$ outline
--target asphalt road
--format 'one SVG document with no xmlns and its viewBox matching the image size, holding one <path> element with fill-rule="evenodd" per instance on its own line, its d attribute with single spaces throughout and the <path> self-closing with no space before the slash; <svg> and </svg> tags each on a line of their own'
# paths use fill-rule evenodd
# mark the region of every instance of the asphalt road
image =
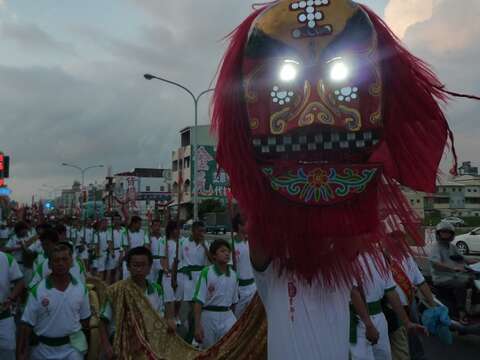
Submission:
<svg viewBox="0 0 480 360">
<path fill-rule="evenodd" d="M 460 337 L 455 337 L 453 345 L 448 345 L 444 344 L 434 337 L 427 337 L 423 339 L 423 341 L 426 357 L 429 360 L 476 360 L 480 359 L 480 336 L 464 336 Z"/>
</svg>

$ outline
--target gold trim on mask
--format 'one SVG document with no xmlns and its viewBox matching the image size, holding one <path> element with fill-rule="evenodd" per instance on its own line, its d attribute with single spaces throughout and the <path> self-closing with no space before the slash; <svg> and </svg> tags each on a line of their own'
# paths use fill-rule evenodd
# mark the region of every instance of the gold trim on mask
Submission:
<svg viewBox="0 0 480 360">
<path fill-rule="evenodd" d="M 296 50 L 304 59 L 311 59 L 313 54 L 316 61 L 319 59 L 322 51 L 345 29 L 347 22 L 355 13 L 359 9 L 358 5 L 348 0 L 331 0 L 329 5 L 315 6 L 323 15 L 322 20 L 316 20 L 316 29 L 326 29 L 331 26 L 331 32 L 320 36 L 296 38 L 292 35 L 294 31 L 307 26 L 299 21 L 298 17 L 304 9 L 294 10 L 290 9 L 290 5 L 299 1 L 287 0 L 282 0 L 272 6 L 258 17 L 255 23 L 256 28 L 268 36 L 287 44 Z M 315 54 L 310 53 L 312 48 L 317 50 Z"/>
</svg>

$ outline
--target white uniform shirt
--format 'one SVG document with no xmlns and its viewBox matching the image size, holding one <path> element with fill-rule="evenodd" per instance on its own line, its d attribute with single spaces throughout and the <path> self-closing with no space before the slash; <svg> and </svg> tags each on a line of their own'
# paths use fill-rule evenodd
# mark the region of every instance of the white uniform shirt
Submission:
<svg viewBox="0 0 480 360">
<path fill-rule="evenodd" d="M 161 270 L 161 263 L 160 258 L 165 257 L 166 257 L 166 249 L 165 238 L 161 236 L 160 237 L 156 237 L 152 235 L 150 235 L 149 240 L 151 247 L 151 251 L 154 258 L 152 270 L 154 269 L 157 271 Z"/>
<path fill-rule="evenodd" d="M 176 252 L 177 244 L 176 240 L 169 239 L 167 243 L 168 251 L 168 261 L 169 269 L 172 270 L 174 261 L 176 256 Z"/>
<path fill-rule="evenodd" d="M 223 274 L 215 264 L 210 266 L 206 267 L 202 271 L 196 285 L 193 300 L 195 302 L 201 303 L 203 307 L 214 306 L 230 308 L 232 305 L 237 303 L 239 298 L 239 288 L 237 275 L 233 270 L 228 267 L 227 269 L 227 273 Z"/>
<path fill-rule="evenodd" d="M 22 279 L 23 275 L 20 269 L 18 264 L 13 256 L 4 252 L 0 252 L 0 304 L 6 300 L 10 294 L 11 290 L 11 283 L 18 280 Z"/>
<path fill-rule="evenodd" d="M 413 286 L 418 286 L 422 284 L 426 281 L 425 280 L 417 265 L 412 257 L 409 254 L 401 263 L 400 265 L 405 274 L 409 279 Z M 407 306 L 408 304 L 408 299 L 401 287 L 397 285 L 396 290 L 400 298 L 402 305 Z"/>
<path fill-rule="evenodd" d="M 378 269 L 377 265 L 370 255 L 366 254 L 359 257 L 359 262 L 362 268 L 364 275 L 361 286 L 367 303 L 371 303 L 379 301 L 384 297 L 385 293 L 395 289 L 396 287 L 391 271 L 387 269 L 385 274 L 382 274 Z M 386 269 L 386 265 L 384 261 L 384 266 Z"/>
<path fill-rule="evenodd" d="M 40 281 L 46 278 L 52 272 L 50 268 L 48 262 L 48 258 L 44 254 L 40 254 L 35 261 L 33 271 L 33 276 L 28 287 L 31 288 L 40 283 Z M 84 285 L 86 281 L 86 271 L 82 261 L 74 257 L 72 268 L 70 269 L 70 273 L 75 280 L 80 280 Z"/>
<path fill-rule="evenodd" d="M 29 251 L 34 252 L 38 254 L 42 254 L 43 253 L 43 249 L 40 240 L 37 240 L 31 244 L 28 248 Z"/>
<path fill-rule="evenodd" d="M 122 241 L 123 247 L 127 249 L 131 249 L 137 247 L 145 246 L 149 244 L 148 239 L 145 234 L 144 230 L 140 230 L 136 232 L 128 231 L 130 230 L 125 230 L 123 234 L 123 237 Z"/>
<path fill-rule="evenodd" d="M 23 243 L 28 239 L 28 237 L 20 238 L 17 237 L 17 235 L 13 235 L 7 242 L 5 246 L 5 247 L 10 248 L 14 248 L 19 246 Z M 20 249 L 16 250 L 11 253 L 17 262 L 18 263 L 22 264 L 23 262 L 23 256 L 22 251 L 23 250 Z"/>
<path fill-rule="evenodd" d="M 329 288 L 317 281 L 310 285 L 295 279 L 291 276 L 285 274 L 280 277 L 271 263 L 268 268 L 263 272 L 254 271 L 258 291 L 265 306 L 268 324 L 268 359 L 275 360 L 319 360 L 348 359 L 349 353 L 349 309 L 350 291 L 348 287 Z"/>
<path fill-rule="evenodd" d="M 22 316 L 22 322 L 29 324 L 33 329 L 34 333 L 40 336 L 51 337 L 66 337 L 81 330 L 81 325 L 80 321 L 88 319 L 91 315 L 88 293 L 86 286 L 72 277 L 69 285 L 63 292 L 54 288 L 50 276 L 40 282 L 38 285 L 31 289 L 25 310 Z M 51 347 L 41 343 L 34 348 L 35 358 L 67 359 L 74 354 L 79 354 L 69 343 L 63 346 Z"/>
<path fill-rule="evenodd" d="M 237 270 L 238 275 L 239 279 L 246 280 L 253 279 L 254 277 L 253 271 L 250 259 L 250 254 L 248 242 L 242 241 L 235 241 L 235 251 Z"/>
<path fill-rule="evenodd" d="M 103 257 L 107 255 L 108 245 L 108 240 L 109 242 L 111 236 L 109 232 L 110 231 L 103 231 L 101 232 L 95 232 L 94 237 L 94 244 L 96 244 L 99 248 L 99 257 Z"/>
<path fill-rule="evenodd" d="M 114 229 L 113 232 L 113 246 L 115 250 L 115 254 L 120 253 L 122 245 L 122 241 L 123 235 L 124 230 L 122 228 L 120 229 Z"/>
<path fill-rule="evenodd" d="M 186 238 L 182 238 L 180 241 L 179 258 L 180 256 L 180 268 L 195 265 L 204 266 L 208 264 L 208 258 L 206 254 L 205 246 L 200 243 L 196 244 L 193 240 Z"/>
</svg>

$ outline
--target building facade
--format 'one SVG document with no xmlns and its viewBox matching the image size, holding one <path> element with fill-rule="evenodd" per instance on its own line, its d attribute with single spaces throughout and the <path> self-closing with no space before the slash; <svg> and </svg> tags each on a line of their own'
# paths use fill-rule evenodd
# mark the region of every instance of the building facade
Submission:
<svg viewBox="0 0 480 360">
<path fill-rule="evenodd" d="M 113 208 L 125 216 L 130 215 L 137 214 L 143 217 L 148 216 L 153 216 L 156 211 L 162 217 L 164 208 L 171 202 L 171 180 L 172 174 L 170 169 L 144 168 L 135 168 L 133 171 L 119 173 L 114 176 L 113 198 L 114 196 Z"/>
<path fill-rule="evenodd" d="M 210 135 L 210 125 L 205 125 L 194 127 L 188 127 L 180 131 L 180 148 L 172 152 L 172 192 L 173 206 L 180 210 L 180 219 L 185 220 L 191 217 L 191 209 L 193 205 L 193 181 L 195 181 L 194 168 L 194 160 L 192 157 L 192 152 L 195 130 L 197 133 L 197 172 L 196 181 L 198 192 L 198 199 L 199 203 L 207 199 L 214 199 L 224 203 L 226 202 L 226 193 L 229 186 L 228 177 L 224 171 L 219 171 L 215 158 L 216 154 L 216 140 Z"/>
</svg>

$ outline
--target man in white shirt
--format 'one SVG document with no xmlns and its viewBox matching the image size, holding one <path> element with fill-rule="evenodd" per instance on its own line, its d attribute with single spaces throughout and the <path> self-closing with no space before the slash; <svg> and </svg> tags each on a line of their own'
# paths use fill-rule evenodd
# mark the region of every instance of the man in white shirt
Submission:
<svg viewBox="0 0 480 360">
<path fill-rule="evenodd" d="M 49 255 L 56 245 L 59 244 L 58 234 L 54 230 L 48 229 L 42 232 L 40 239 L 44 253 L 39 254 L 35 260 L 31 282 L 28 283 L 28 287 L 31 288 L 38 284 L 42 280 L 51 274 L 51 270 L 48 259 Z M 84 284 L 86 280 L 86 270 L 82 260 L 78 258 L 73 258 L 72 265 L 70 271 L 73 277 Z M 71 247 L 73 254 L 73 248 L 70 243 L 65 243 L 67 246 Z"/>
<path fill-rule="evenodd" d="M 23 255 L 25 248 L 31 244 L 26 244 L 28 239 L 30 238 L 29 234 L 29 230 L 27 224 L 23 222 L 19 222 L 15 224 L 14 233 L 8 240 L 4 248 L 4 252 L 12 254 L 19 266 L 22 273 L 24 269 L 23 264 Z"/>
<path fill-rule="evenodd" d="M 180 312 L 180 319 L 186 334 L 183 334 L 186 341 L 190 343 L 193 339 L 194 333 L 194 322 L 193 305 L 192 301 L 196 285 L 201 272 L 209 261 L 209 254 L 205 244 L 204 238 L 205 228 L 203 222 L 198 221 L 192 224 L 192 228 L 191 239 L 180 239 L 179 258 L 179 273 L 181 273 L 183 290 L 182 305 Z"/>
<path fill-rule="evenodd" d="M 148 236 L 148 243 L 149 241 L 153 259 L 153 263 L 151 271 L 148 278 L 152 282 L 157 282 L 161 284 L 163 279 L 164 271 L 162 264 L 165 265 L 166 255 L 166 242 L 165 238 L 161 235 L 161 223 L 159 219 L 153 219 L 150 225 L 150 230 Z"/>
<path fill-rule="evenodd" d="M 136 247 L 145 247 L 150 248 L 150 244 L 148 242 L 148 238 L 145 233 L 141 228 L 142 224 L 142 219 L 138 216 L 132 216 L 129 226 L 124 231 L 122 243 L 123 251 L 126 252 Z M 123 279 L 127 279 L 129 276 L 127 266 L 125 260 L 123 263 Z"/>
<path fill-rule="evenodd" d="M 112 288 L 124 286 L 124 283 L 131 281 L 141 289 L 144 290 L 144 295 L 148 300 L 153 309 L 160 314 L 164 312 L 170 331 L 175 332 L 176 326 L 174 319 L 174 307 L 172 299 L 166 299 L 161 285 L 148 281 L 147 277 L 151 270 L 153 261 L 153 257 L 149 249 L 144 247 L 135 247 L 128 252 L 125 259 L 128 267 L 130 278 L 119 282 L 111 286 Z M 113 336 L 115 331 L 115 313 L 114 302 L 107 299 L 107 301 L 102 307 L 100 329 L 101 339 L 105 355 L 107 359 L 111 359 L 115 356 L 112 347 Z M 126 355 L 124 354 L 115 354 L 118 355 Z"/>
<path fill-rule="evenodd" d="M 23 275 L 16 261 L 12 255 L 0 252 L 0 359 L 5 360 L 15 360 L 16 334 L 16 327 L 13 315 L 11 312 L 11 307 L 17 300 L 22 293 L 25 287 L 25 284 L 23 280 Z M 12 285 L 14 285 L 12 290 Z"/>
<path fill-rule="evenodd" d="M 425 330 L 422 326 L 412 323 L 401 304 L 400 299 L 396 291 L 396 285 L 393 279 L 393 275 L 384 259 L 378 255 L 376 260 L 369 254 L 361 254 L 358 258 L 358 260 L 363 272 L 357 276 L 357 286 L 364 297 L 369 313 L 371 321 L 379 333 L 379 338 L 377 344 L 371 344 L 366 335 L 366 325 L 353 313 L 351 316 L 352 327 L 351 331 L 354 335 L 350 337 L 351 343 L 351 347 L 350 351 L 352 360 L 388 360 L 392 359 L 391 347 L 389 342 L 388 325 L 382 307 L 382 299 L 385 297 L 395 313 L 409 331 L 413 331 L 424 332 Z"/>
<path fill-rule="evenodd" d="M 236 318 L 232 310 L 233 306 L 238 302 L 239 296 L 239 284 L 237 274 L 231 269 L 229 264 L 231 252 L 230 245 L 224 240 L 215 240 L 210 247 L 209 251 L 214 264 L 204 268 L 197 282 L 193 300 L 194 304 L 195 322 L 195 340 L 200 343 L 202 348 L 206 349 L 212 346 L 226 334 L 236 322 Z"/>
<path fill-rule="evenodd" d="M 111 235 L 108 231 L 108 225 L 107 220 L 105 218 L 98 220 L 97 226 L 97 230 L 94 234 L 93 241 L 95 245 L 95 267 L 98 273 L 98 276 L 105 281 L 107 281 L 107 266 L 109 251 L 109 238 Z"/>
<path fill-rule="evenodd" d="M 72 250 L 67 243 L 61 243 L 54 247 L 49 254 L 49 262 L 53 273 L 30 290 L 29 298 L 23 315 L 20 330 L 19 346 L 17 350 L 17 360 L 27 360 L 29 340 L 34 332 L 38 340 L 38 345 L 33 347 L 31 358 L 35 360 L 46 359 L 82 360 L 87 350 L 87 342 L 81 328 L 88 329 L 88 322 L 91 315 L 88 293 L 86 286 L 70 274 L 73 259 Z"/>
<path fill-rule="evenodd" d="M 235 315 L 238 320 L 251 301 L 256 292 L 256 288 L 253 271 L 250 259 L 250 253 L 246 230 L 246 226 L 240 214 L 237 214 L 232 221 L 232 229 L 236 234 L 234 238 L 235 243 L 234 246 L 234 251 L 236 270 L 239 277 L 239 301 L 235 308 Z"/>
<path fill-rule="evenodd" d="M 112 219 L 113 222 L 112 227 L 109 231 L 110 235 L 109 242 L 109 248 L 110 250 L 108 258 L 107 268 L 110 273 L 109 277 L 110 279 L 110 283 L 114 283 L 120 279 L 120 272 L 121 258 L 123 257 L 122 248 L 122 242 L 124 231 L 122 227 L 121 217 L 117 214 L 115 214 Z"/>
</svg>

